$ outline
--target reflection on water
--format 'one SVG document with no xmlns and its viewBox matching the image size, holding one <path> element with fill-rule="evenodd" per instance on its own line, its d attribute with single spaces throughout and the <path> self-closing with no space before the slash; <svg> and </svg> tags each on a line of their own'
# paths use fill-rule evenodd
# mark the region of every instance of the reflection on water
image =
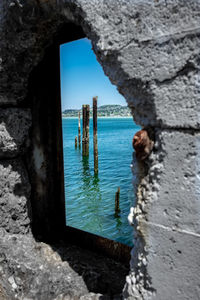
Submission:
<svg viewBox="0 0 200 300">
<path fill-rule="evenodd" d="M 90 221 L 93 227 L 95 223 L 96 230 L 101 229 L 102 229 L 101 218 L 97 216 L 99 216 L 99 206 L 101 202 L 101 192 L 99 186 L 99 180 L 98 175 L 92 175 L 89 166 L 89 157 L 82 156 L 82 174 L 81 178 L 82 180 L 82 184 L 80 185 L 81 189 L 81 194 L 85 194 L 84 206 L 84 210 L 87 211 L 87 215 L 90 215 L 90 218 L 89 223 Z"/>
<path fill-rule="evenodd" d="M 74 138 L 77 133 L 77 119 L 63 119 L 63 134 L 64 156 L 65 187 L 66 209 L 66 222 L 68 226 L 75 227 L 93 233 L 130 245 L 132 244 L 132 229 L 128 224 L 127 217 L 130 207 L 134 201 L 132 182 L 132 176 L 130 166 L 132 155 L 132 148 L 131 141 L 134 134 L 139 128 L 133 123 L 132 119 L 98 119 L 98 139 L 99 161 L 99 174 L 94 175 L 93 160 L 93 142 L 90 138 L 90 153 L 88 158 L 83 156 L 80 148 L 74 148 Z M 115 193 L 120 185 L 120 213 L 115 216 Z M 92 137 L 92 129 L 89 136 Z"/>
</svg>

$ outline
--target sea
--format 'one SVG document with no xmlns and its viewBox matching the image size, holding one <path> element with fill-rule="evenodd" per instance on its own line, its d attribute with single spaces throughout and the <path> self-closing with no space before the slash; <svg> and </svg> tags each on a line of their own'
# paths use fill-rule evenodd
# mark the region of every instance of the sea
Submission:
<svg viewBox="0 0 200 300">
<path fill-rule="evenodd" d="M 131 168 L 133 150 L 132 145 L 132 139 L 134 135 L 141 128 L 134 123 L 132 118 L 98 118 L 98 150 L 99 170 L 98 175 L 94 175 L 93 144 L 93 128 L 92 119 L 90 119 L 90 130 L 89 157 L 82 156 L 82 147 L 75 149 L 75 136 L 78 136 L 78 118 L 62 118 L 63 137 L 64 169 L 65 202 L 66 208 L 66 225 L 80 229 L 127 245 L 132 246 L 133 234 L 133 229 L 128 223 L 127 217 L 129 213 L 130 207 L 134 205 L 135 199 L 132 182 L 133 178 Z M 120 187 L 120 212 L 117 216 L 115 213 L 115 197 L 118 187 Z"/>
</svg>

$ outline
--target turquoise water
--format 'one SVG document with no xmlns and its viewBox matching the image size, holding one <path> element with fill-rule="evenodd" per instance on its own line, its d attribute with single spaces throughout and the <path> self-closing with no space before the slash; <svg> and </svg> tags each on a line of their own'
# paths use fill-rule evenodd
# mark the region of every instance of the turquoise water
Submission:
<svg viewBox="0 0 200 300">
<path fill-rule="evenodd" d="M 132 246 L 132 229 L 129 225 L 127 219 L 130 207 L 134 202 L 134 197 L 132 183 L 132 175 L 130 166 L 132 158 L 132 140 L 134 133 L 140 129 L 139 127 L 134 124 L 132 118 L 124 118 L 108 119 L 98 118 L 98 141 L 99 163 L 99 172 L 98 176 L 94 176 L 93 159 L 93 144 L 92 121 L 90 118 L 90 149 L 89 158 L 83 157 L 80 148 L 75 149 L 74 139 L 78 132 L 78 119 L 63 118 L 63 137 L 64 159 L 65 200 L 66 204 L 66 224 L 70 226 L 108 238 Z M 115 193 L 120 186 L 120 206 L 121 212 L 117 218 L 114 213 L 115 199 Z"/>
</svg>

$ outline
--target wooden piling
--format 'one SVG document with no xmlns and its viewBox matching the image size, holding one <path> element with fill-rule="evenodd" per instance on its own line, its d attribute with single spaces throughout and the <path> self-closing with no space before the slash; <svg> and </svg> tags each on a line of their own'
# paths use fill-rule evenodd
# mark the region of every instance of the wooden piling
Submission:
<svg viewBox="0 0 200 300">
<path fill-rule="evenodd" d="M 119 205 L 120 191 L 120 187 L 118 187 L 118 189 L 115 195 L 115 215 L 119 215 L 118 214 L 120 211 Z"/>
<path fill-rule="evenodd" d="M 75 138 L 75 148 L 77 148 L 77 135 Z"/>
<path fill-rule="evenodd" d="M 86 116 L 86 112 L 85 107 L 86 109 L 85 105 L 82 105 L 82 155 L 85 155 L 85 126 L 86 118 L 85 120 Z"/>
<path fill-rule="evenodd" d="M 90 112 L 90 106 L 88 105 L 86 105 L 86 128 L 85 132 L 86 132 L 85 138 L 86 136 L 85 143 L 85 155 L 88 156 L 89 156 L 89 128 Z"/>
<path fill-rule="evenodd" d="M 93 145 L 94 161 L 94 173 L 97 174 L 98 174 L 98 152 L 97 135 L 97 101 L 98 97 L 93 97 Z"/>
<path fill-rule="evenodd" d="M 80 121 L 80 111 L 78 114 L 78 139 L 79 149 L 81 146 L 81 134 Z"/>
<path fill-rule="evenodd" d="M 82 108 L 82 155 L 84 156 L 88 156 L 89 154 L 89 122 L 90 106 L 88 105 L 83 105 Z"/>
</svg>

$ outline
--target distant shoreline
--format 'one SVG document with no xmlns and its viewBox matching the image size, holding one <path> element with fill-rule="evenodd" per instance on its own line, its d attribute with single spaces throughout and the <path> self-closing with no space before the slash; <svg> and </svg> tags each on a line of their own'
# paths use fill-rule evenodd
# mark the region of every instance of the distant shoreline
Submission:
<svg viewBox="0 0 200 300">
<path fill-rule="evenodd" d="M 120 118 L 127 119 L 131 119 L 134 117 L 130 116 L 104 116 L 106 117 L 102 116 L 97 118 L 100 119 L 116 119 Z M 70 117 L 62 116 L 63 119 L 78 119 L 78 117 Z M 93 117 L 90 117 L 91 120 Z"/>
<path fill-rule="evenodd" d="M 132 116 L 132 114 L 130 109 L 128 106 L 124 106 L 115 104 L 106 104 L 108 105 L 103 105 L 98 107 L 97 112 L 97 117 L 100 118 L 131 118 Z M 62 111 L 62 116 L 68 118 L 74 118 L 78 117 L 79 113 L 83 112 L 82 111 L 81 109 L 66 109 Z M 93 107 L 90 107 L 90 118 L 92 118 L 93 112 Z"/>
</svg>

